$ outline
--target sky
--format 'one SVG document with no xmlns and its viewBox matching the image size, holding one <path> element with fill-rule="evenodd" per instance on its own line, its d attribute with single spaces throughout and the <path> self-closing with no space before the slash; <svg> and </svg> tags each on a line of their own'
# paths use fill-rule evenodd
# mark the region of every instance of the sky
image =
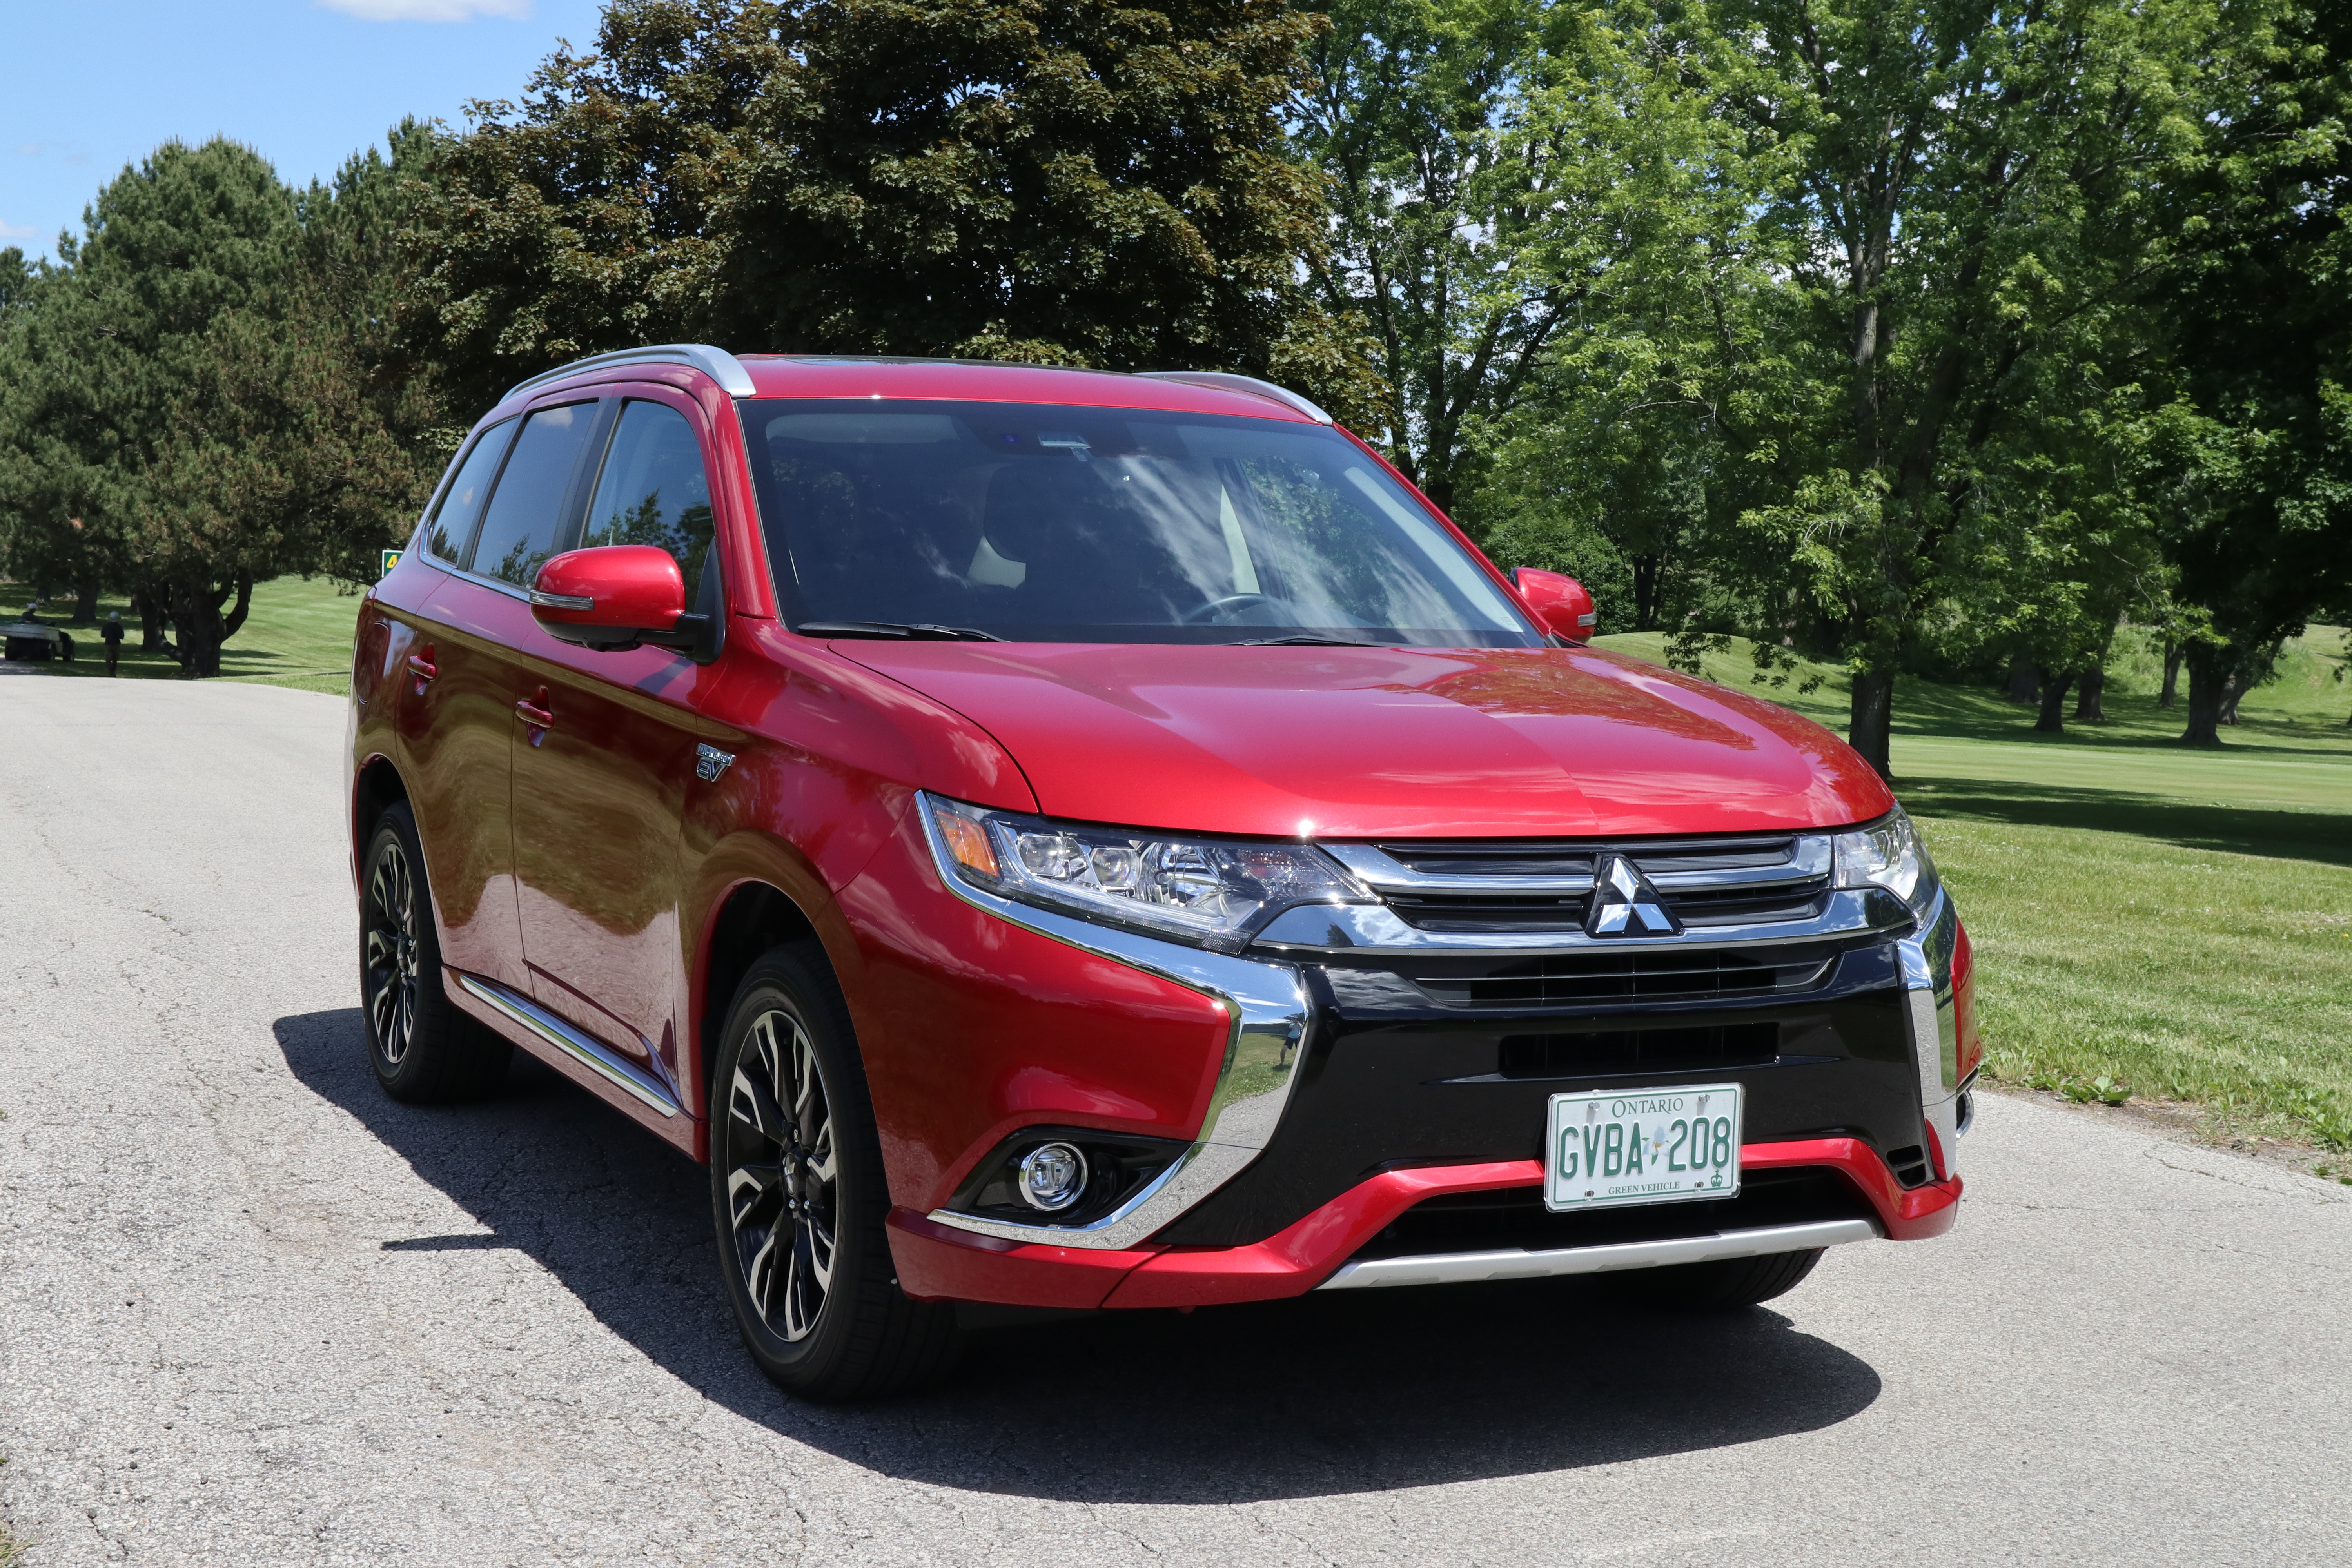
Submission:
<svg viewBox="0 0 2352 1568">
<path fill-rule="evenodd" d="M 536 65 L 562 37 L 583 51 L 593 47 L 598 0 L 0 0 L 0 246 L 51 257 L 61 227 L 80 234 L 83 211 L 101 185 L 171 138 L 195 143 L 220 133 L 257 149 L 290 184 L 327 178 L 353 152 L 375 143 L 405 114 L 464 126 L 463 107 L 471 98 L 517 98 Z"/>
</svg>

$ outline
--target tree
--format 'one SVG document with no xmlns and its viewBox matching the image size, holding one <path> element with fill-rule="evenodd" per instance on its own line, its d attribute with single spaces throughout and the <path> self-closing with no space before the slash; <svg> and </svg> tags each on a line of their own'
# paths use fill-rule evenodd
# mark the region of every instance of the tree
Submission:
<svg viewBox="0 0 2352 1568">
<path fill-rule="evenodd" d="M 1581 145 L 1608 164 L 1640 109 L 1674 131 L 1655 163 L 1705 220 L 1649 219 L 1668 243 L 1624 250 L 1621 286 L 1585 289 L 1580 321 L 1557 329 L 1505 435 L 1497 473 L 1506 489 L 1690 562 L 1676 601 L 1683 657 L 1724 631 L 1748 631 L 1768 664 L 1794 650 L 1843 659 L 1852 672 L 1851 741 L 1886 771 L 1895 673 L 1941 637 L 1960 609 L 1987 610 L 1987 563 L 2072 563 L 2087 574 L 2039 595 L 2047 641 L 2096 645 L 2114 617 L 2095 586 L 2146 553 L 2127 537 L 2148 515 L 2105 447 L 2140 409 L 2129 394 L 2153 337 L 2151 289 L 2182 243 L 2169 195 L 2179 180 L 2224 158 L 2222 130 L 2259 99 L 2278 0 L 2155 0 L 2127 7 L 2091 1 L 1724 0 L 1714 5 L 1600 5 L 1592 31 L 1643 69 L 1584 73 L 1602 113 L 1580 122 Z M 1658 107 L 1705 101 L 1699 121 Z"/>
<path fill-rule="evenodd" d="M 1013 358 L 1114 368 L 1230 368 L 1297 384 L 1348 418 L 1360 417 L 1371 377 L 1349 329 L 1305 292 L 1297 271 L 1323 245 L 1317 177 L 1286 155 L 1280 113 L 1300 82 L 1299 47 L 1317 25 L 1272 0 L 1188 0 L 1145 11 L 1080 0 L 642 0 L 606 10 L 594 55 L 560 50 L 540 68 L 521 106 L 477 104 L 482 124 L 449 149 L 443 188 L 423 209 L 411 241 L 422 272 L 409 319 L 415 340 L 477 405 L 515 379 L 589 352 L 666 338 L 699 338 L 751 350 Z"/>
<path fill-rule="evenodd" d="M 86 237 L 61 241 L 59 264 L 33 281 L 25 308 L 9 310 L 0 347 L 9 388 L 0 449 L 5 554 L 13 570 L 128 585 L 173 624 L 173 652 L 191 677 L 217 675 L 222 644 L 242 626 L 257 578 L 334 568 L 355 574 L 358 549 L 390 541 L 394 519 L 413 513 L 437 465 L 428 441 L 402 440 L 401 417 L 415 426 L 421 407 L 412 377 L 369 365 L 369 343 L 383 337 L 391 281 L 380 269 L 394 206 L 394 171 L 380 160 L 355 159 L 336 188 L 294 193 L 249 149 L 219 139 L 194 149 L 173 142 L 104 187 L 86 216 Z"/>
<path fill-rule="evenodd" d="M 2182 185 L 2173 216 L 2189 237 L 2168 273 L 2168 374 L 2144 420 L 2143 479 L 2165 552 L 2179 572 L 2180 598 L 2202 612 L 2210 631 L 2182 641 L 2190 682 L 2184 743 L 2213 747 L 2243 692 L 2267 677 L 2283 642 L 2352 593 L 2352 237 L 2346 226 L 2352 184 L 2352 17 L 2337 6 L 2292 12 L 2264 51 L 2265 91 L 2221 125 L 2219 153 Z"/>
</svg>

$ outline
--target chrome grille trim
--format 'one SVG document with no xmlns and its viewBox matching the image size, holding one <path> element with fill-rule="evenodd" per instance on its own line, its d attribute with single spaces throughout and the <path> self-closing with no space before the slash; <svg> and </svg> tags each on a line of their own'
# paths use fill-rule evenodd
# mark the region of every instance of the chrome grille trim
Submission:
<svg viewBox="0 0 2352 1568">
<path fill-rule="evenodd" d="M 1786 857 L 1775 864 L 1674 870 L 1674 862 L 1685 853 L 1696 858 L 1706 853 L 1704 841 L 1680 840 L 1652 846 L 1636 839 L 1611 842 L 1530 845 L 1523 858 L 1533 858 L 1548 851 L 1587 858 L 1611 848 L 1630 858 L 1661 891 L 1797 885 L 1828 877 L 1833 868 L 1832 839 L 1826 833 L 1783 837 Z M 1410 846 L 1326 842 L 1318 846 L 1376 891 L 1458 892 L 1496 895 L 1591 892 L 1595 881 L 1590 872 L 1551 875 L 1420 871 L 1397 858 L 1395 851 L 1412 852 Z M 1448 845 L 1429 845 L 1428 858 L 1444 858 Z M 1508 840 L 1490 843 L 1498 856 L 1513 847 Z M 1489 845 L 1462 845 L 1463 857 Z M 1759 842 L 1751 837 L 1734 841 L 1743 849 Z"/>
<path fill-rule="evenodd" d="M 1413 927 L 1386 905 L 1304 905 L 1283 913 L 1255 935 L 1255 948 L 1298 956 L 1337 952 L 1429 955 L 1437 952 L 1536 954 L 1545 952 L 1589 952 L 1597 948 L 1682 950 L 1789 942 L 1882 932 L 1889 936 L 1908 933 L 1913 923 L 1907 910 L 1896 920 L 1873 919 L 1867 889 L 1830 889 L 1819 913 L 1806 920 L 1699 927 L 1680 936 L 1591 938 L 1580 930 L 1548 929 L 1486 932 L 1434 931 Z"/>
</svg>

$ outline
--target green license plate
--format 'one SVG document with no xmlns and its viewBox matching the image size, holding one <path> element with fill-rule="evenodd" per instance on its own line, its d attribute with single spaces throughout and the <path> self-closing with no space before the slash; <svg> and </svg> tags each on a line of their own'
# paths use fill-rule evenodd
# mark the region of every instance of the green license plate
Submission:
<svg viewBox="0 0 2352 1568">
<path fill-rule="evenodd" d="M 1738 1084 L 1716 1084 L 1642 1091 L 1612 1090 L 1554 1095 L 1549 1103 L 1546 1205 L 1556 1211 L 1727 1197 L 1738 1192 L 1742 1089 Z"/>
</svg>

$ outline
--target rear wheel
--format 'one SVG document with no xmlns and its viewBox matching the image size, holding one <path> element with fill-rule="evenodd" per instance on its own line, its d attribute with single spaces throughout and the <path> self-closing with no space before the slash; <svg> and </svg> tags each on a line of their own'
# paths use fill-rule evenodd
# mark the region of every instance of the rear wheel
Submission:
<svg viewBox="0 0 2352 1568">
<path fill-rule="evenodd" d="M 818 949 L 804 943 L 774 951 L 755 963 L 738 989 L 712 1074 L 712 1200 L 722 1276 L 744 1342 L 762 1372 L 791 1393 L 816 1400 L 872 1396 L 927 1381 L 950 1366 L 957 1345 L 953 1308 L 916 1302 L 897 1287 L 884 1224 L 888 1205 L 877 1135 L 845 1005 Z"/>
<path fill-rule="evenodd" d="M 487 1093 L 500 1082 L 510 1061 L 511 1046 L 452 1006 L 444 991 L 433 908 L 413 816 L 404 801 L 386 808 L 372 836 L 362 868 L 361 973 L 364 1018 L 373 1065 L 381 1086 L 394 1099 L 417 1103 L 461 1100 Z"/>
<path fill-rule="evenodd" d="M 1619 1277 L 1625 1293 L 1648 1305 L 1701 1310 L 1719 1310 L 1754 1306 L 1784 1294 L 1807 1279 L 1823 1255 L 1822 1248 L 1787 1253 L 1665 1267 Z"/>
</svg>

